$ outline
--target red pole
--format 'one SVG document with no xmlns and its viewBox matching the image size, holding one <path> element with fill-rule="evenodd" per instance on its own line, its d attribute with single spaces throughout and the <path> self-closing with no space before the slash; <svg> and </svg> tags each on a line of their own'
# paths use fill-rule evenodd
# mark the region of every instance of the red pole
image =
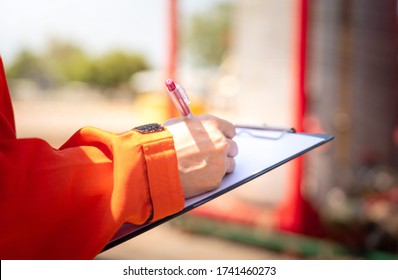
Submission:
<svg viewBox="0 0 398 280">
<path fill-rule="evenodd" d="M 299 21 L 298 26 L 298 55 L 297 62 L 298 60 L 297 71 L 297 91 L 295 103 L 295 127 L 298 132 L 303 132 L 304 130 L 303 123 L 306 110 L 306 94 L 305 90 L 306 72 L 307 50 L 308 16 L 308 0 L 298 0 L 299 9 L 297 10 L 301 13 L 297 16 Z"/>
<path fill-rule="evenodd" d="M 166 74 L 167 78 L 176 79 L 176 72 L 178 57 L 178 29 L 177 16 L 178 18 L 177 11 L 177 0 L 168 0 L 167 7 L 168 14 L 167 35 L 167 47 L 166 70 Z M 171 98 L 167 98 L 167 114 L 169 118 L 177 117 L 178 116 L 177 112 L 170 99 Z"/>
<path fill-rule="evenodd" d="M 291 180 L 288 186 L 287 194 L 278 211 L 277 224 L 278 229 L 304 234 L 320 236 L 323 232 L 318 216 L 316 212 L 302 194 L 302 181 L 304 165 L 304 158 L 301 156 L 293 161 L 290 166 L 291 170 Z M 305 86 L 307 69 L 306 70 L 307 52 L 308 24 L 308 4 L 309 0 L 296 0 L 294 10 L 297 11 L 295 26 L 296 45 L 295 56 L 294 75 L 296 82 L 293 102 L 294 122 L 294 126 L 297 132 L 303 132 L 304 128 L 303 123 L 306 110 L 306 90 Z"/>
</svg>

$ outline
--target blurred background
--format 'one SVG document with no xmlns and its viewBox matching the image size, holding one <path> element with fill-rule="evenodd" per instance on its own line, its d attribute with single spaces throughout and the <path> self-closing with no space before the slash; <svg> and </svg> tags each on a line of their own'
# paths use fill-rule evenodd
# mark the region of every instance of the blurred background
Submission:
<svg viewBox="0 0 398 280">
<path fill-rule="evenodd" d="M 165 93 L 164 80 L 170 76 L 184 86 L 190 96 L 194 114 L 211 113 L 236 123 L 293 127 L 300 132 L 327 133 L 335 136 L 334 141 L 178 218 L 99 255 L 97 259 L 398 259 L 398 197 L 397 166 L 398 162 L 397 97 L 397 0 L 345 0 L 148 0 L 99 0 L 94 2 L 70 0 L 14 0 L 1 3 L 0 13 L 0 53 L 4 61 L 15 112 L 18 137 L 41 137 L 57 148 L 80 127 L 89 125 L 116 132 L 122 132 L 140 124 L 164 121 L 177 115 Z"/>
</svg>

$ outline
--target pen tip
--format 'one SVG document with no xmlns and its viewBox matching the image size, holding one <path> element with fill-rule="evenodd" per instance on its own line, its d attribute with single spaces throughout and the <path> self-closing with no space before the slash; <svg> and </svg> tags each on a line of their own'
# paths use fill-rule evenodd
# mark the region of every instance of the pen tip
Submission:
<svg viewBox="0 0 398 280">
<path fill-rule="evenodd" d="M 171 79 L 167 79 L 165 82 L 166 85 L 169 91 L 174 91 L 176 87 L 176 86 L 173 80 Z"/>
</svg>

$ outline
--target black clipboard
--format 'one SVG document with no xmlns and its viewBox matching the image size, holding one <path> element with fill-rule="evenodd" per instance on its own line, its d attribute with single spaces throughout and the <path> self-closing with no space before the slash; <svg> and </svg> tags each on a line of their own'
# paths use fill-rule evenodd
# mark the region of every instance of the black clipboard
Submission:
<svg viewBox="0 0 398 280">
<path fill-rule="evenodd" d="M 234 139 L 238 144 L 239 149 L 239 153 L 236 159 L 236 167 L 234 172 L 225 176 L 220 186 L 215 190 L 199 196 L 192 198 L 186 200 L 184 209 L 177 213 L 157 221 L 142 225 L 124 224 L 105 247 L 102 251 L 105 251 L 160 225 L 208 202 L 238 187 L 242 186 L 246 183 L 282 165 L 295 158 L 331 141 L 334 137 L 328 134 L 319 134 L 297 133 L 292 129 L 279 128 L 262 126 L 248 126 L 236 125 L 237 135 Z"/>
</svg>

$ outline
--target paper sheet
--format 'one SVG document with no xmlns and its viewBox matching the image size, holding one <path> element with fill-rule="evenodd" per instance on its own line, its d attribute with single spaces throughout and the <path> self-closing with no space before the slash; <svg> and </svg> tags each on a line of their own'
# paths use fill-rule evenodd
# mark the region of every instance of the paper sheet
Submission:
<svg viewBox="0 0 398 280">
<path fill-rule="evenodd" d="M 279 131 L 264 131 L 260 134 L 257 130 L 243 129 L 239 129 L 237 137 L 234 138 L 238 145 L 239 151 L 238 155 L 235 159 L 236 167 L 234 172 L 225 176 L 219 188 L 211 192 L 186 200 L 185 207 L 195 205 L 219 192 L 229 188 L 249 178 L 251 180 L 253 176 L 258 176 L 271 170 L 284 163 L 292 157 L 307 149 L 325 141 L 325 139 L 304 134 L 290 133 L 286 133 Z"/>
</svg>

